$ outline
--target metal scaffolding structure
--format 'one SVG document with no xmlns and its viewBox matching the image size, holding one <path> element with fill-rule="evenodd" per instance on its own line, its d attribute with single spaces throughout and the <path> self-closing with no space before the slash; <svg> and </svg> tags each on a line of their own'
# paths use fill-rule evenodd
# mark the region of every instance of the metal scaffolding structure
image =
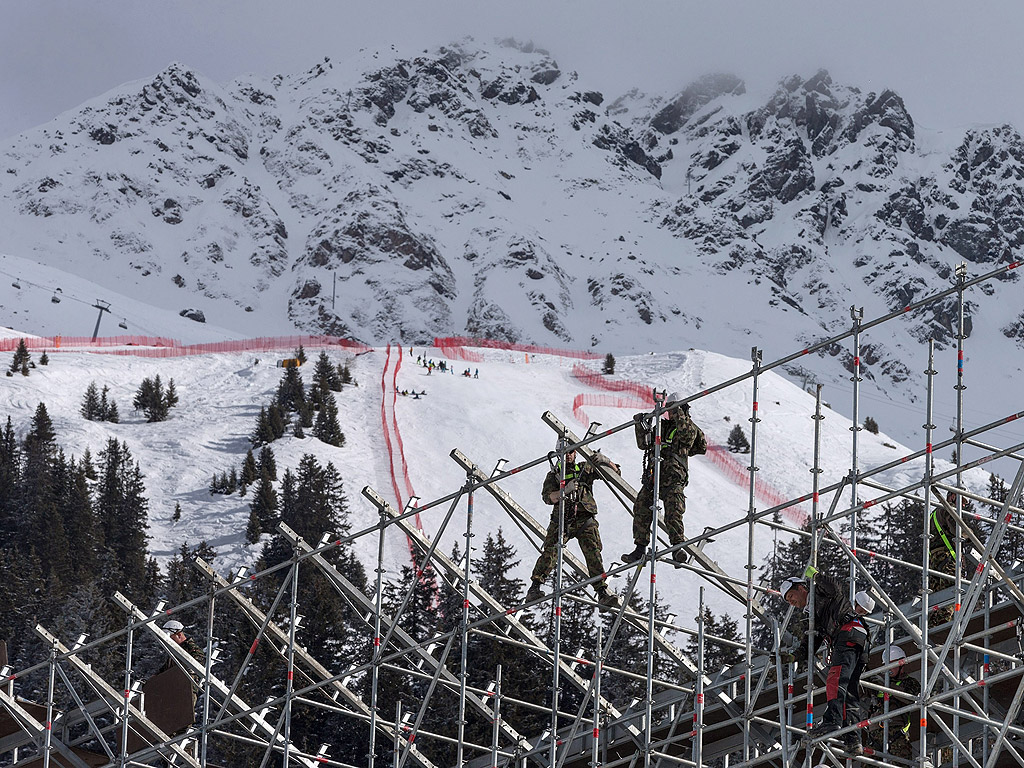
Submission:
<svg viewBox="0 0 1024 768">
<path fill-rule="evenodd" d="M 264 765 L 348 766 L 330 757 L 331 745 L 304 752 L 291 739 L 295 704 L 365 730 L 372 747 L 360 765 L 435 766 L 423 743 L 449 744 L 459 768 L 718 766 L 838 766 L 853 758 L 813 732 L 825 700 L 821 662 L 797 666 L 781 650 L 794 611 L 775 615 L 764 602 L 776 585 L 756 583 L 755 542 L 758 532 L 808 538 L 812 565 L 825 547 L 848 560 L 850 597 L 858 587 L 871 589 L 883 610 L 864 688 L 884 698 L 883 713 L 843 730 L 882 726 L 882 746 L 854 759 L 864 765 L 1024 766 L 1024 656 L 1020 640 L 1024 620 L 1024 570 L 999 552 L 1007 532 L 1023 533 L 1024 443 L 1008 441 L 999 428 L 1024 416 L 1024 407 L 969 430 L 964 419 L 964 294 L 969 288 L 1002 277 L 1021 265 L 1015 261 L 971 279 L 958 267 L 954 286 L 869 322 L 854 307 L 849 330 L 766 365 L 755 347 L 749 372 L 686 397 L 686 403 L 730 387 L 752 387 L 748 508 L 743 516 L 670 546 L 660 510 L 646 562 L 611 569 L 629 582 L 619 608 L 600 608 L 613 617 L 585 658 L 561 641 L 562 606 L 572 601 L 596 608 L 593 579 L 580 559 L 560 545 L 555 573 L 552 642 L 545 642 L 520 613 L 529 606 L 503 604 L 472 576 L 473 500 L 485 492 L 538 549 L 546 528 L 501 486 L 508 477 L 549 460 L 545 455 L 508 470 L 503 461 L 487 472 L 457 448 L 450 453 L 467 478 L 460 489 L 415 509 L 397 510 L 369 486 L 361 494 L 379 513 L 379 523 L 342 537 L 327 531 L 319 542 L 305 541 L 284 524 L 279 531 L 292 548 L 291 559 L 263 572 L 224 577 L 199 558 L 194 564 L 208 588 L 183 605 L 145 609 L 116 594 L 126 625 L 110 635 L 68 643 L 39 625 L 35 632 L 51 653 L 30 668 L 13 670 L 0 653 L 0 765 L 41 766 L 215 765 L 208 757 L 213 740 L 237 741 L 261 750 Z M 861 336 L 869 329 L 950 297 L 957 299 L 957 415 L 951 439 L 934 438 L 934 343 L 929 341 L 923 448 L 881 466 L 861 467 L 858 450 Z M 851 344 L 853 392 L 850 468 L 840 481 L 820 487 L 821 385 L 816 392 L 811 492 L 766 509 L 756 509 L 759 379 L 766 372 L 842 342 Z M 457 630 L 418 641 L 399 624 L 415 586 L 410 584 L 393 616 L 384 611 L 384 534 L 399 530 L 448 587 L 461 597 L 462 617 Z M 877 553 L 869 554 L 920 575 L 919 599 L 896 605 L 876 583 L 856 542 L 858 518 L 874 505 L 909 498 L 925 508 L 921 565 Z M 301 622 L 298 586 L 314 574 L 363 619 L 372 644 L 368 657 L 339 670 L 321 662 L 303 646 Z M 713 636 L 704 624 L 704 586 L 695 630 L 656 617 L 657 574 L 680 546 L 690 555 L 680 572 L 698 577 L 744 607 L 742 642 Z M 503 689 L 503 669 L 497 664 L 488 689 L 469 685 L 466 648 L 472 635 L 527 650 L 551 683 L 548 702 L 519 701 Z M 188 677 L 184 696 L 194 693 L 192 723 L 181 726 L 144 694 L 132 652 L 143 640 L 165 652 Z M 624 626 L 647 637 L 643 698 L 621 709 L 601 689 L 614 676 L 639 677 L 606 662 Z M 238 694 L 259 646 L 272 649 L 288 673 L 282 694 L 265 701 L 247 702 Z M 956 521 L 956 558 L 970 567 L 951 576 L 929 566 L 929 509 L 941 508 Z M 376 575 L 369 594 L 332 565 L 331 553 L 361 538 L 378 536 Z M 206 609 L 205 661 L 197 661 L 157 624 L 196 607 Z M 993 499 L 963 488 L 962 474 L 998 459 L 1017 468 L 1005 500 Z M 748 538 L 746 574 L 727 574 L 704 548 L 717 535 L 744 527 Z M 416 711 L 383 712 L 379 703 L 384 674 L 418 680 L 426 690 Z M 549 412 L 542 421 L 587 459 L 608 435 L 633 427 L 633 421 L 580 437 Z M 215 662 L 215 638 L 228 630 L 253 645 L 245 659 L 233 670 Z M 465 545 L 459 562 L 442 552 L 436 542 L 464 504 Z M 105 681 L 89 661 L 114 649 L 125 658 L 123 679 Z M 901 487 L 887 487 L 878 476 L 916 459 L 925 467 L 919 478 Z M 909 760 L 889 753 L 890 736 L 909 713 L 914 757 Z M 508 714 L 510 707 L 548 714 L 549 726 L 543 733 L 525 733 Z M 741 651 L 741 662 L 725 669 L 710 669 L 705 654 L 713 643 Z M 890 683 L 895 670 L 919 675 L 922 691 L 911 701 Z M 447 510 L 432 540 L 416 527 L 412 518 L 434 507 Z M 614 471 L 601 475 L 629 511 L 638 492 Z M 810 501 L 811 515 L 806 530 L 784 524 L 778 512 Z M 456 708 L 455 727 L 431 722 L 431 703 L 442 698 Z M 978 536 L 966 522 L 965 500 L 981 508 L 972 516 L 991 525 L 987 538 Z M 253 599 L 252 586 L 271 577 L 275 594 L 269 608 Z M 941 473 L 932 463 L 936 450 L 955 448 L 957 466 Z M 649 575 L 645 613 L 628 607 L 644 572 Z M 17 689 L 28 681 L 47 694 L 42 703 L 22 700 Z M 770 648 L 753 642 L 755 620 L 772 630 Z M 667 637 L 672 632 L 694 639 L 695 654 L 687 654 Z M 953 606 L 952 618 L 938 625 L 928 619 L 936 607 Z M 882 653 L 899 645 L 907 659 L 883 665 Z M 682 405 L 655 397 L 654 417 Z M 476 744 L 467 736 L 472 722 L 490 741 Z M 229 630 L 216 625 L 225 610 L 237 618 Z M 671 674 L 657 671 L 654 654 L 666 660 Z M 980 456 L 965 462 L 965 446 Z M 457 640 L 461 658 L 449 657 Z"/>
</svg>

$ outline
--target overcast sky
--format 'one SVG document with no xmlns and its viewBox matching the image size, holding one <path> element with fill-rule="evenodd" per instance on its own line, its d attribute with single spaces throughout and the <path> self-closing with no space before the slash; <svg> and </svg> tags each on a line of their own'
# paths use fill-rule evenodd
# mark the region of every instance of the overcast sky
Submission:
<svg viewBox="0 0 1024 768">
<path fill-rule="evenodd" d="M 221 83 L 248 72 L 266 75 L 298 72 L 325 56 L 341 61 L 364 47 L 387 52 L 393 44 L 403 56 L 469 35 L 488 40 L 502 35 L 532 40 L 552 53 L 563 69 L 574 69 L 611 97 L 636 84 L 647 92 L 675 91 L 706 71 L 732 71 L 747 81 L 750 91 L 765 91 L 785 75 L 828 68 L 835 79 L 870 91 L 890 87 L 902 94 L 918 124 L 935 128 L 1008 121 L 1024 126 L 1024 50 L 1019 36 L 1024 27 L 1024 1 L 952 2 L 946 0 L 829 2 L 700 0 L 630 3 L 623 0 L 565 0 L 488 2 L 284 0 L 0 0 L 0 138 L 10 137 L 125 82 L 150 76 L 176 60 Z"/>
</svg>

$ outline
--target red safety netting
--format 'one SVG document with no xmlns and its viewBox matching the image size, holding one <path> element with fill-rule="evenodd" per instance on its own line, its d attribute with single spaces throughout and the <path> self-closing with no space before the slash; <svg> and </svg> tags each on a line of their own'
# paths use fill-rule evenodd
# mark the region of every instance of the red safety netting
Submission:
<svg viewBox="0 0 1024 768">
<path fill-rule="evenodd" d="M 587 428 L 591 422 L 589 417 L 583 409 L 583 405 L 632 409 L 637 410 L 649 409 L 649 404 L 636 397 L 618 397 L 610 395 L 586 394 L 579 394 L 574 397 L 572 410 L 574 417 Z"/>
<path fill-rule="evenodd" d="M 382 430 L 388 455 L 388 466 L 392 488 L 399 512 L 403 511 L 407 500 L 415 496 L 408 472 L 408 467 L 404 455 L 404 448 L 395 413 L 395 406 L 397 399 L 397 377 L 403 355 L 402 347 L 398 345 L 393 367 L 392 367 L 392 346 L 388 345 L 381 380 L 382 397 L 381 408 Z M 412 517 L 417 530 L 424 530 L 418 513 Z M 411 559 L 415 566 L 413 543 L 407 536 L 407 542 Z M 390 377 L 390 393 L 388 390 L 389 368 L 391 368 Z M 402 494 L 403 486 L 407 495 L 404 500 Z"/>
<path fill-rule="evenodd" d="M 443 349 L 447 347 L 455 348 L 468 347 L 473 347 L 525 352 L 531 354 L 542 354 L 581 359 L 597 359 L 604 357 L 598 353 L 513 343 L 489 339 L 466 337 L 435 337 L 434 346 Z M 482 361 L 482 357 L 480 360 L 470 360 L 476 362 Z"/>
<path fill-rule="evenodd" d="M 58 336 L 25 340 L 27 348 L 51 351 L 92 351 L 108 354 L 161 358 L 233 352 L 266 352 L 284 349 L 294 349 L 301 345 L 306 348 L 341 348 L 359 353 L 369 351 L 370 347 L 349 339 L 323 335 L 292 335 L 294 336 L 265 337 L 198 344 L 184 345 L 176 340 L 157 337 L 129 336 L 99 337 L 95 342 L 89 337 L 76 337 Z M 21 339 L 0 339 L 0 352 L 13 351 Z"/>
<path fill-rule="evenodd" d="M 706 458 L 731 480 L 738 485 L 748 485 L 750 477 L 749 468 L 742 463 L 724 446 L 709 444 Z M 788 499 L 781 494 L 778 490 L 765 481 L 758 481 L 755 487 L 755 497 L 763 504 L 768 507 L 773 507 L 785 503 Z M 782 510 L 780 514 L 794 524 L 803 525 L 809 516 L 804 509 L 796 504 Z"/>
<path fill-rule="evenodd" d="M 449 359 L 476 363 L 483 362 L 484 358 L 482 354 L 468 350 L 461 346 L 447 344 L 445 339 L 435 339 L 434 346 L 442 351 L 443 356 Z"/>
<path fill-rule="evenodd" d="M 653 387 L 633 382 L 608 379 L 605 375 L 591 370 L 580 364 L 573 365 L 572 373 L 575 378 L 583 383 L 596 389 L 601 389 L 606 391 L 628 393 L 633 395 L 642 401 L 641 406 L 653 405 Z"/>
<path fill-rule="evenodd" d="M 91 337 L 59 336 L 51 337 L 24 338 L 26 348 L 31 349 L 59 350 L 69 347 L 82 348 L 80 347 L 93 348 L 131 346 L 160 347 L 181 347 L 180 343 L 176 340 L 160 337 L 128 335 L 105 337 L 99 337 L 94 341 Z M 14 351 L 22 339 L 17 338 L 0 339 L 0 351 Z"/>
</svg>

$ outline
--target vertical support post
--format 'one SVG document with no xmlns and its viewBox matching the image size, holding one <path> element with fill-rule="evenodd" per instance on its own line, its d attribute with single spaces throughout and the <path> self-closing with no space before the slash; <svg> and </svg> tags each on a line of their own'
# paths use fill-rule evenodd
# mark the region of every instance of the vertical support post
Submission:
<svg viewBox="0 0 1024 768">
<path fill-rule="evenodd" d="M 746 637 L 753 637 L 753 612 L 749 607 L 754 599 L 753 575 L 754 571 L 754 548 L 756 501 L 755 497 L 757 465 L 756 461 L 757 443 L 757 426 L 759 422 L 758 401 L 759 372 L 762 359 L 762 351 L 755 346 L 751 350 L 752 372 L 751 382 L 752 390 L 752 411 L 749 421 L 751 425 L 749 479 L 749 491 L 747 521 L 748 534 L 746 567 L 747 573 L 747 608 L 744 616 Z M 751 717 L 754 710 L 751 685 L 752 647 L 748 641 L 745 645 L 745 663 L 748 673 L 744 677 L 744 708 L 746 717 Z M 745 728 L 743 735 L 743 753 L 745 761 L 751 759 L 751 750 L 750 729 Z"/>
<path fill-rule="evenodd" d="M 395 722 L 393 752 L 393 768 L 399 768 L 400 762 L 401 745 L 400 743 L 403 730 L 402 715 L 402 704 L 401 699 L 396 700 L 395 718 Z"/>
<path fill-rule="evenodd" d="M 932 446 L 934 427 L 933 420 L 934 398 L 934 339 L 928 339 L 928 354 L 926 410 L 926 422 L 923 426 L 926 431 L 926 444 L 924 480 L 925 484 L 924 497 L 922 544 L 922 574 L 920 626 L 923 648 L 929 648 L 928 621 L 930 606 L 930 586 L 929 579 L 930 557 L 930 504 L 931 478 L 933 474 L 933 460 Z M 921 768 L 926 768 L 927 758 L 927 714 L 926 697 L 928 674 L 928 653 L 922 653 L 920 676 L 922 683 L 922 690 L 919 696 L 919 748 Z"/>
<path fill-rule="evenodd" d="M 786 698 L 783 692 L 783 667 L 781 655 L 781 633 L 777 618 L 773 618 L 773 643 L 775 660 L 776 682 L 780 723 L 780 741 L 783 755 L 789 757 L 789 737 Z"/>
<path fill-rule="evenodd" d="M 368 768 L 374 768 L 374 759 L 378 709 L 380 662 L 384 651 L 381 641 L 381 616 L 383 612 L 383 594 L 384 554 L 386 527 L 386 514 L 383 508 L 379 508 L 379 521 L 375 591 L 375 609 L 373 632 L 373 657 L 371 671 L 371 690 Z M 419 566 L 413 574 L 414 580 L 419 578 Z M 401 723 L 396 720 L 396 733 L 401 729 Z M 415 588 L 413 583 L 409 589 Z"/>
<path fill-rule="evenodd" d="M 644 768 L 651 768 L 651 759 L 653 688 L 655 649 L 654 636 L 655 619 L 657 543 L 658 523 L 658 508 L 660 496 L 660 466 L 662 443 L 662 422 L 666 393 L 654 390 L 653 397 L 655 406 L 652 427 L 653 432 L 652 503 L 651 525 L 648 556 L 650 563 L 650 578 L 647 635 L 647 657 L 644 704 Z"/>
<path fill-rule="evenodd" d="M 291 719 L 294 684 L 294 663 L 297 627 L 298 587 L 300 552 L 296 545 L 293 552 L 293 562 L 291 572 L 291 596 L 289 608 L 289 625 L 287 659 L 286 691 L 283 733 L 284 742 L 282 764 L 283 768 L 287 768 L 289 763 L 291 747 Z"/>
<path fill-rule="evenodd" d="M 697 619 L 697 655 L 698 673 L 696 677 L 694 692 L 694 702 L 692 756 L 691 758 L 698 768 L 703 768 L 702 741 L 704 698 L 705 635 L 705 589 L 702 585 L 699 589 L 699 609 Z"/>
<path fill-rule="evenodd" d="M 49 768 L 52 745 L 53 710 L 54 700 L 54 690 L 56 667 L 56 644 L 52 642 L 50 650 L 47 698 L 47 708 L 46 723 L 43 758 L 43 768 Z"/>
<path fill-rule="evenodd" d="M 599 622 L 597 628 L 597 645 L 595 657 L 594 686 L 594 695 L 592 699 L 593 717 L 593 732 L 592 751 L 590 764 L 591 768 L 598 768 L 602 764 L 600 758 L 600 717 L 601 711 L 598 703 L 601 699 L 601 683 L 604 659 L 603 648 L 603 625 Z"/>
<path fill-rule="evenodd" d="M 859 411 L 860 383 L 863 379 L 860 375 L 860 344 L 861 322 L 863 318 L 863 306 L 859 309 L 851 305 L 851 317 L 853 324 L 853 371 L 850 379 L 853 385 L 852 424 L 850 428 L 852 433 L 851 448 L 851 465 L 850 476 L 851 498 L 850 530 L 849 535 L 851 551 L 856 555 L 857 549 L 858 503 L 857 490 L 857 477 L 859 469 L 858 458 L 859 432 L 861 431 Z M 856 591 L 857 567 L 851 561 L 849 581 L 849 599 L 853 604 Z"/>
<path fill-rule="evenodd" d="M 133 617 L 130 613 L 127 619 L 128 627 L 126 636 L 125 655 L 124 686 L 123 694 L 124 696 L 121 727 L 121 746 L 119 760 L 121 768 L 125 768 L 128 764 L 129 709 L 132 685 L 132 655 L 134 634 L 133 625 Z"/>
<path fill-rule="evenodd" d="M 216 588 L 212 583 L 209 589 L 209 600 L 207 616 L 206 639 L 203 693 L 202 723 L 200 733 L 200 761 L 203 766 L 207 765 L 208 739 L 208 729 L 211 701 L 211 682 L 212 666 L 215 600 Z"/>
<path fill-rule="evenodd" d="M 496 668 L 496 672 L 495 689 L 492 708 L 493 714 L 491 741 L 491 768 L 498 768 L 498 740 L 501 720 L 502 672 L 502 665 L 499 663 Z"/>
<path fill-rule="evenodd" d="M 458 713 L 458 737 L 456 763 L 456 768 L 462 768 L 464 760 L 464 751 L 466 687 L 468 672 L 468 636 L 472 551 L 474 500 L 472 476 L 468 476 L 466 485 L 467 493 L 467 517 L 465 539 L 465 554 L 463 607 L 461 629 L 460 685 Z"/>
<path fill-rule="evenodd" d="M 818 383 L 815 392 L 815 412 L 812 418 L 814 423 L 812 480 L 812 508 L 810 524 L 810 565 L 817 567 L 818 547 L 819 543 L 818 526 L 820 499 L 820 476 L 823 471 L 820 466 L 821 434 L 821 421 L 825 418 L 822 412 L 822 385 Z M 814 726 L 813 708 L 814 704 L 814 671 L 813 640 L 815 631 L 814 606 L 815 592 L 813 579 L 809 586 L 807 639 L 808 646 L 807 661 L 806 700 L 806 715 L 805 726 L 809 736 Z M 810 750 L 807 750 L 806 761 L 810 765 Z"/>
<path fill-rule="evenodd" d="M 962 488 L 963 442 L 964 425 L 963 414 L 964 399 L 962 394 L 967 387 L 963 384 L 964 376 L 964 352 L 965 328 L 964 315 L 965 307 L 964 298 L 967 267 L 965 262 L 961 262 L 956 268 L 958 322 L 957 327 L 957 382 L 954 388 L 956 392 L 956 436 L 957 467 L 956 484 L 958 488 Z M 957 514 L 955 532 L 954 615 L 959 616 L 963 594 L 962 571 L 962 556 L 963 536 L 960 526 L 963 511 L 962 496 L 957 493 L 955 507 Z M 961 658 L 960 643 L 953 646 L 953 658 L 954 669 L 960 670 Z M 959 744 L 953 743 L 953 766 L 959 766 L 960 762 Z M 956 713 L 953 718 L 953 732 L 959 734 L 960 718 Z M 959 709 L 961 696 L 957 693 L 954 697 L 954 708 Z"/>
<path fill-rule="evenodd" d="M 552 603 L 554 644 L 554 661 L 552 673 L 552 702 L 550 731 L 551 735 L 550 754 L 550 766 L 557 765 L 557 746 L 558 714 L 560 703 L 560 666 L 558 662 L 561 652 L 562 585 L 563 551 L 565 536 L 565 502 L 564 493 L 568 469 L 565 448 L 568 443 L 568 439 L 563 433 L 557 447 L 556 459 L 559 477 L 559 485 L 560 493 L 557 511 L 558 519 L 558 534 L 556 544 L 556 555 L 554 587 Z"/>
</svg>

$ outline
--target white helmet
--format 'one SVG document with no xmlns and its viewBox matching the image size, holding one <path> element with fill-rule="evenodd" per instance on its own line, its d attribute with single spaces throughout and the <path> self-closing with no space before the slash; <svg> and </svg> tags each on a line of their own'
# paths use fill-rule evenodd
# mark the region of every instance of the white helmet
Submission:
<svg viewBox="0 0 1024 768">
<path fill-rule="evenodd" d="M 184 630 L 184 625 L 180 621 L 176 620 L 172 620 L 167 622 L 163 625 L 163 629 L 171 634 Z"/>
<path fill-rule="evenodd" d="M 684 400 L 685 396 L 682 392 L 678 391 L 674 391 L 666 397 L 665 404 L 666 406 L 670 406 L 674 403 Z"/>
<path fill-rule="evenodd" d="M 884 649 L 882 655 L 882 663 L 885 665 L 895 662 L 901 662 L 906 659 L 906 655 L 902 648 L 898 646 L 891 646 L 893 647 Z"/>
<path fill-rule="evenodd" d="M 864 610 L 867 615 L 873 612 L 875 607 L 875 600 L 870 596 L 868 592 L 861 590 L 856 593 L 855 598 L 855 603 Z"/>
</svg>

